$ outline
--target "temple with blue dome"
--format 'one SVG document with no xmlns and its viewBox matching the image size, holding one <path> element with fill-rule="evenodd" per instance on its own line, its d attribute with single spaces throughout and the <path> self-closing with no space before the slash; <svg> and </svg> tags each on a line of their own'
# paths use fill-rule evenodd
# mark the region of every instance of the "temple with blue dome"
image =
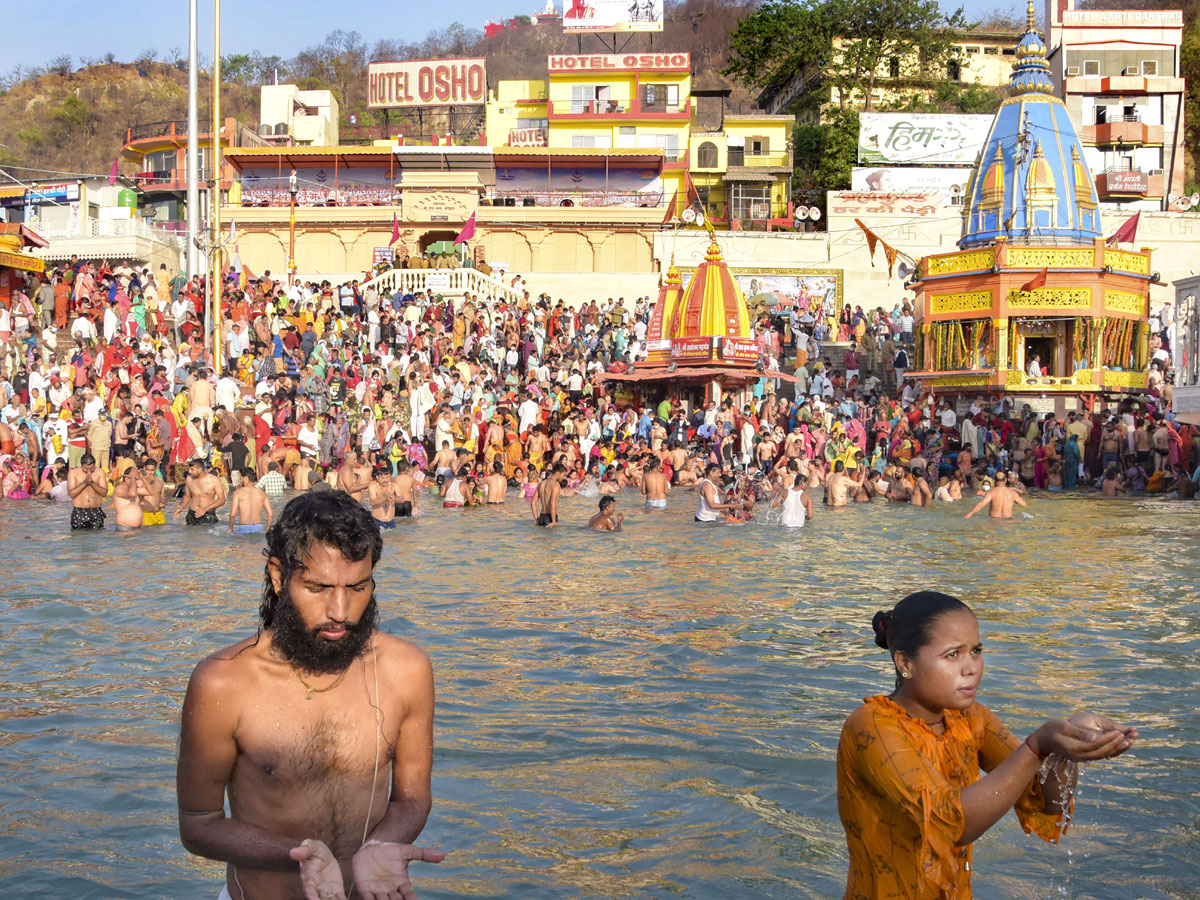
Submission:
<svg viewBox="0 0 1200 900">
<path fill-rule="evenodd" d="M 965 397 L 1004 393 L 1040 412 L 1098 411 L 1098 406 L 1146 388 L 1149 294 L 1153 280 L 1149 250 L 1122 250 L 1105 244 L 1095 183 L 1084 160 L 1081 142 L 1061 97 L 1056 97 L 1044 39 L 1034 26 L 1033 2 L 1029 3 L 1027 28 L 1017 45 L 1008 94 L 996 114 L 964 195 L 962 231 L 958 252 L 928 256 L 918 261 L 913 287 L 919 316 L 916 373 L 936 394 Z"/>
</svg>

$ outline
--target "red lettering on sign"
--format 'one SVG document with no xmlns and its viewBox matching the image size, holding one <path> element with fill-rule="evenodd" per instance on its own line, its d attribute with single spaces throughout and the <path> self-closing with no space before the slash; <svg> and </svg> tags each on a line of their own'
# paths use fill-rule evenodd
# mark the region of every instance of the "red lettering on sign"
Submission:
<svg viewBox="0 0 1200 900">
<path fill-rule="evenodd" d="M 483 101 L 485 97 L 484 72 L 483 67 L 477 64 L 471 66 L 468 71 L 467 88 L 470 100 Z"/>
<path fill-rule="evenodd" d="M 434 70 L 435 97 L 439 100 L 445 102 L 451 100 L 450 81 L 450 68 L 444 65 L 439 65 Z"/>
<path fill-rule="evenodd" d="M 417 91 L 418 97 L 421 101 L 426 102 L 430 101 L 433 97 L 433 71 L 427 67 L 422 67 L 418 72 L 418 86 Z"/>
</svg>

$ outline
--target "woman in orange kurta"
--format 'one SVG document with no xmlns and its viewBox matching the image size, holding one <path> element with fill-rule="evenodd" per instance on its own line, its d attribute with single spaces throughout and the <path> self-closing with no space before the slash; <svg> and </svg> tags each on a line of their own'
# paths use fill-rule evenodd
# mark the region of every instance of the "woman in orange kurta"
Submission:
<svg viewBox="0 0 1200 900">
<path fill-rule="evenodd" d="M 1055 843 L 1067 827 L 1060 798 L 1063 788 L 1074 788 L 1074 773 L 1064 763 L 1113 757 L 1127 750 L 1138 733 L 1087 712 L 1045 723 L 1022 743 L 988 708 L 974 701 L 984 668 L 977 619 L 960 600 L 935 592 L 919 592 L 903 599 L 892 612 L 875 614 L 876 643 L 891 650 L 897 673 L 897 688 L 889 697 L 871 697 L 845 722 L 837 757 L 838 809 L 846 834 L 851 866 L 844 900 L 968 900 L 971 896 L 971 843 L 1013 807 L 1025 831 Z M 1044 789 L 1037 776 L 1044 760 L 1053 754 Z"/>
</svg>

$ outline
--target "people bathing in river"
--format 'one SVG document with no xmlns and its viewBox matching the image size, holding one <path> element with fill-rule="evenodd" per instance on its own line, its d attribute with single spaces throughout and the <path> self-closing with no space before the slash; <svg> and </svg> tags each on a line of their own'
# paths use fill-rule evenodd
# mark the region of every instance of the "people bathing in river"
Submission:
<svg viewBox="0 0 1200 900">
<path fill-rule="evenodd" d="M 1070 824 L 1078 762 L 1109 759 L 1127 751 L 1138 737 L 1137 730 L 1087 712 L 1045 722 L 1022 741 L 1013 735 L 992 711 L 976 700 L 984 672 L 983 647 L 975 614 L 962 601 L 942 593 L 923 591 L 906 596 L 890 611 L 876 613 L 872 623 L 876 643 L 891 654 L 896 684 L 890 695 L 869 697 L 845 722 L 837 752 L 837 802 L 850 856 L 845 900 L 882 900 L 899 897 L 969 900 L 972 895 L 972 843 L 1013 809 L 1025 831 L 1056 843 Z"/>
</svg>

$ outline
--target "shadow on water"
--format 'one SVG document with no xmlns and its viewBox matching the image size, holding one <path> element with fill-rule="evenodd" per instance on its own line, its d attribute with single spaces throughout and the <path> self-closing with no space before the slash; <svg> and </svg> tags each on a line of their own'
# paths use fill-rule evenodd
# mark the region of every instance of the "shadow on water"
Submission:
<svg viewBox="0 0 1200 900">
<path fill-rule="evenodd" d="M 439 686 L 433 812 L 422 841 L 453 851 L 444 864 L 417 871 L 422 898 L 824 898 L 841 895 L 846 855 L 836 813 L 833 758 L 842 721 L 864 696 L 889 688 L 888 660 L 870 641 L 869 615 L 913 589 L 932 585 L 968 598 L 982 619 L 989 666 L 984 698 L 1019 734 L 1053 714 L 1093 707 L 1142 726 L 1143 740 L 1129 758 L 1085 771 L 1068 867 L 1064 851 L 1029 839 L 1010 816 L 976 848 L 976 897 L 1189 898 L 1200 863 L 1200 684 L 1196 508 L 1165 504 L 1041 499 L 1017 522 L 962 521 L 963 504 L 924 511 L 883 505 L 818 511 L 813 527 L 791 532 L 760 521 L 743 528 L 702 528 L 690 523 L 693 499 L 684 495 L 666 513 L 629 509 L 625 534 L 597 535 L 579 528 L 593 502 L 570 497 L 561 529 L 534 531 L 525 506 L 451 512 L 436 508 L 389 534 L 377 578 L 386 629 L 413 638 L 431 653 Z M 179 706 L 194 662 L 253 630 L 262 571 L 261 539 L 228 537 L 218 529 L 168 527 L 134 535 L 70 535 L 61 506 L 0 506 L 0 564 L 10 576 L 0 594 L 0 748 L 0 889 L 23 896 L 212 898 L 222 867 L 186 855 L 176 838 L 173 772 Z"/>
</svg>

